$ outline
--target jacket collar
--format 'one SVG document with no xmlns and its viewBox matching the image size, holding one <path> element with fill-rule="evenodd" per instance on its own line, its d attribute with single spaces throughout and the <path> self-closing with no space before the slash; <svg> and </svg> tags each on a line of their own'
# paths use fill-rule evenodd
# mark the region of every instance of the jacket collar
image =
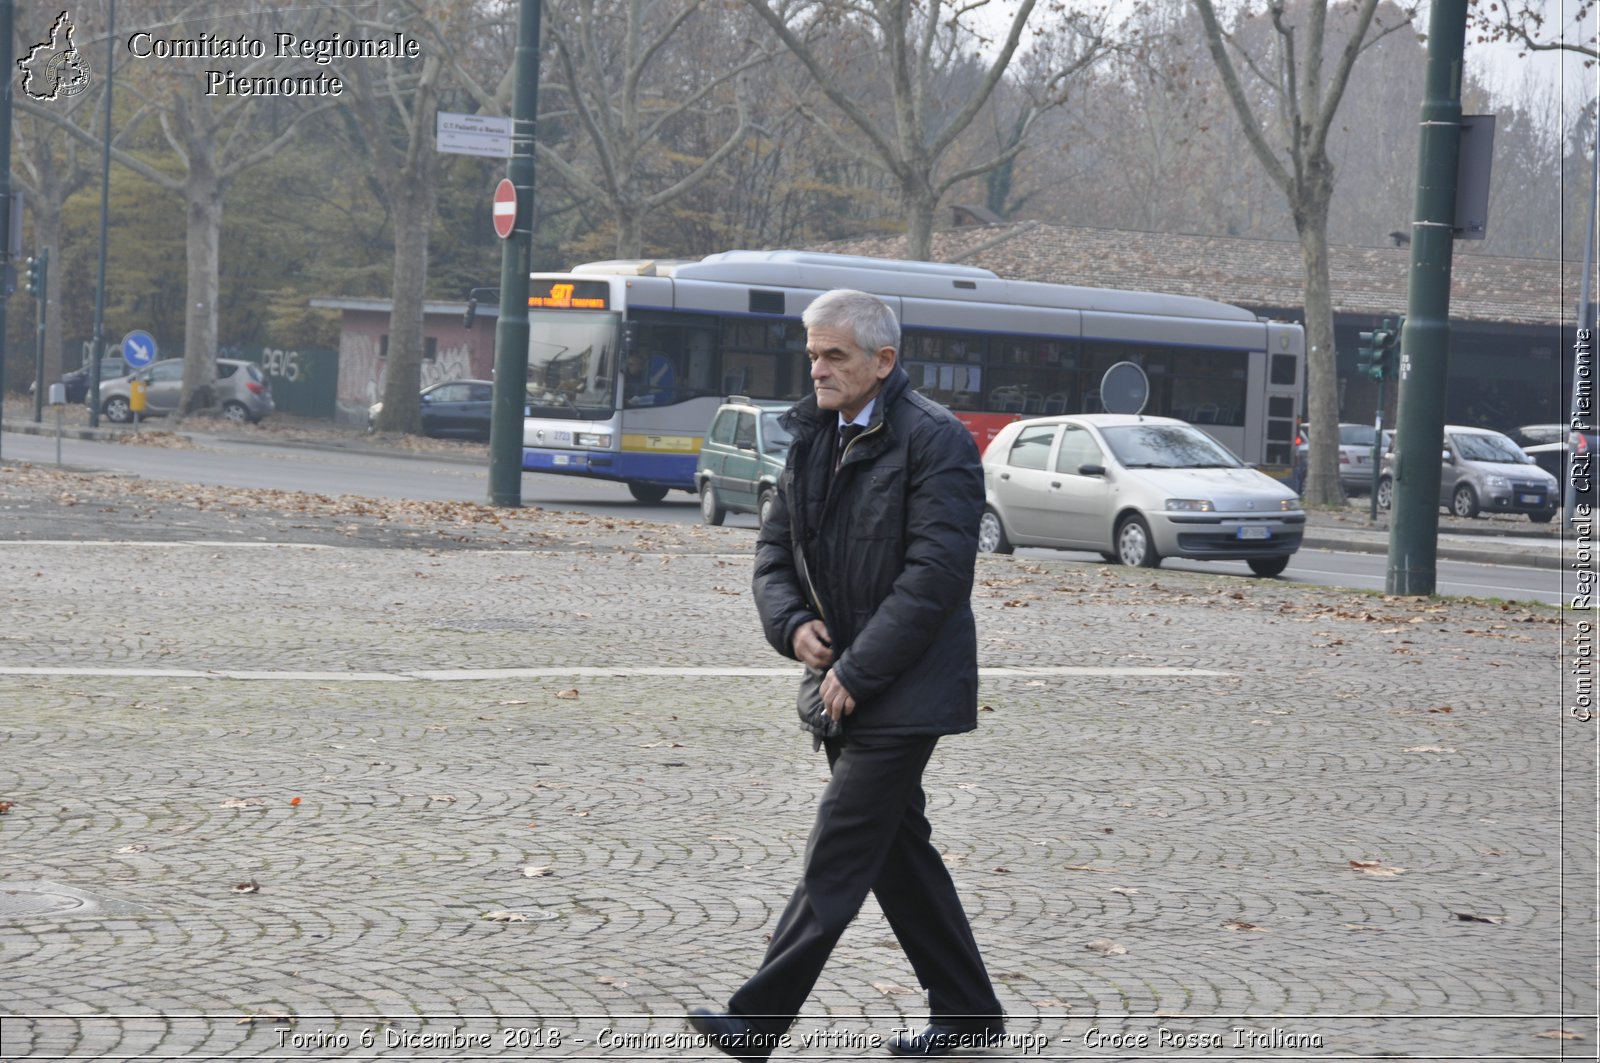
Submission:
<svg viewBox="0 0 1600 1063">
<path fill-rule="evenodd" d="M 801 399 L 781 419 L 781 423 L 793 434 L 812 435 L 823 429 L 833 429 L 838 423 L 838 412 L 830 410 L 823 410 L 818 405 L 813 391 Z M 878 426 L 885 420 L 891 407 L 900 399 L 909 386 L 909 374 L 897 363 L 880 390 L 871 415 L 869 429 Z"/>
</svg>

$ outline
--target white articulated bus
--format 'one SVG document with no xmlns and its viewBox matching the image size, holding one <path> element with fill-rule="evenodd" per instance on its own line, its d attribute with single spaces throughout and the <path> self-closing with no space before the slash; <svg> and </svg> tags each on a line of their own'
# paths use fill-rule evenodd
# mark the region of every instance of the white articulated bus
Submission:
<svg viewBox="0 0 1600 1063">
<path fill-rule="evenodd" d="M 1291 466 L 1304 377 L 1304 332 L 1298 324 L 1267 321 L 1239 307 L 1193 297 L 1008 280 L 976 267 L 781 250 L 725 252 L 694 261 L 612 261 L 580 265 L 567 274 L 533 274 L 529 301 L 530 339 L 523 465 L 526 470 L 596 477 L 625 483 L 640 501 L 659 501 L 671 489 L 693 490 L 697 454 L 716 407 L 732 393 L 758 400 L 796 401 L 811 390 L 800 315 L 813 298 L 832 288 L 854 288 L 880 296 L 896 311 L 903 329 L 900 359 L 914 387 L 948 407 L 973 431 L 981 451 L 1001 426 L 1021 417 L 1099 411 L 1101 379 L 1119 361 L 1139 364 L 1150 384 L 1145 413 L 1177 417 L 1199 426 L 1247 463 L 1284 470 Z"/>
</svg>

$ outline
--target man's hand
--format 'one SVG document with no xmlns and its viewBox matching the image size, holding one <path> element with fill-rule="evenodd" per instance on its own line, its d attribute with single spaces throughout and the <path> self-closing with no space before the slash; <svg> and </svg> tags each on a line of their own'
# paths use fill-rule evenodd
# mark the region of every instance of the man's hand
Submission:
<svg viewBox="0 0 1600 1063">
<path fill-rule="evenodd" d="M 829 671 L 822 680 L 820 693 L 824 707 L 831 719 L 837 721 L 853 712 L 856 706 L 855 699 L 839 680 L 834 672 Z"/>
<path fill-rule="evenodd" d="M 820 671 L 830 667 L 834 658 L 829 635 L 825 626 L 820 619 L 814 619 L 798 627 L 794 634 L 792 643 L 795 655 L 803 664 Z"/>
</svg>

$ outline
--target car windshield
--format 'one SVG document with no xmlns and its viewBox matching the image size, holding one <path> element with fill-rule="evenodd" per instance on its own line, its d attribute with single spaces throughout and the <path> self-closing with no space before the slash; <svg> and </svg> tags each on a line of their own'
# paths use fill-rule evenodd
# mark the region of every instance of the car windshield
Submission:
<svg viewBox="0 0 1600 1063">
<path fill-rule="evenodd" d="M 1371 447 L 1376 439 L 1376 430 L 1372 426 L 1356 424 L 1341 424 L 1339 428 L 1339 439 L 1341 444 Z"/>
<path fill-rule="evenodd" d="M 1531 460 L 1506 436 L 1499 434 L 1460 433 L 1451 437 L 1457 451 L 1464 460 L 1496 463 L 1521 464 Z"/>
<path fill-rule="evenodd" d="M 1234 468 L 1242 465 L 1233 455 L 1203 432 L 1186 424 L 1158 424 L 1150 423 L 1101 428 L 1101 434 L 1119 463 L 1128 468 Z"/>
<path fill-rule="evenodd" d="M 772 451 L 786 452 L 792 444 L 792 435 L 778 422 L 784 411 L 772 411 L 762 413 L 762 431 L 763 439 L 767 448 Z"/>
</svg>

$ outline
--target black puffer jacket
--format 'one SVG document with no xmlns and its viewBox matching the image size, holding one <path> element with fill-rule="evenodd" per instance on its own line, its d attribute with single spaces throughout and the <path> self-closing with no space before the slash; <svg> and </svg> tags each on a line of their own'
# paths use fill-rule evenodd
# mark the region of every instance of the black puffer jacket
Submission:
<svg viewBox="0 0 1600 1063">
<path fill-rule="evenodd" d="M 847 734 L 954 734 L 976 727 L 976 633 L 970 601 L 984 493 L 979 455 L 971 433 L 948 410 L 910 389 L 906 372 L 897 365 L 880 392 L 868 429 L 850 444 L 838 473 L 830 476 L 838 413 L 820 409 L 810 395 L 786 414 L 783 423 L 794 437 L 775 503 L 758 539 L 753 590 L 766 635 L 777 652 L 794 659 L 793 634 L 803 623 L 821 616 L 832 638 L 836 674 L 858 705 L 842 722 Z M 819 690 L 822 674 L 807 669 L 798 705 L 804 725 L 817 734 L 837 733 L 822 711 Z"/>
</svg>

